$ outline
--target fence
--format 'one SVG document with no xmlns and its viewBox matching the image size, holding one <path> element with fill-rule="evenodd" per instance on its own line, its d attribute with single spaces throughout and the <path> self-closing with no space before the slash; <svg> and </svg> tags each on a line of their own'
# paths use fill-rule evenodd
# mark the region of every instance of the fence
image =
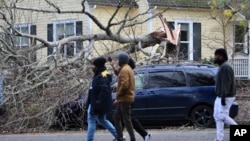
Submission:
<svg viewBox="0 0 250 141">
<path fill-rule="evenodd" d="M 236 77 L 242 79 L 250 79 L 250 60 L 248 56 L 246 57 L 234 57 L 234 59 L 229 61 L 231 62 L 231 63 L 234 70 L 235 76 Z"/>
</svg>

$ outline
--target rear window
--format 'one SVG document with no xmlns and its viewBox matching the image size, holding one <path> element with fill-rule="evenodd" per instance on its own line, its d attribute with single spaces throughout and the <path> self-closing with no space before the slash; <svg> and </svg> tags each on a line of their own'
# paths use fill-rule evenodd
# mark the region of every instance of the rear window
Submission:
<svg viewBox="0 0 250 141">
<path fill-rule="evenodd" d="M 174 71 L 176 72 L 170 71 L 163 71 L 159 72 L 150 72 L 149 75 L 149 88 L 156 88 L 173 87 L 181 87 L 186 86 L 186 80 L 183 72 L 179 71 Z"/>
<path fill-rule="evenodd" d="M 211 86 L 215 85 L 215 77 L 214 73 L 209 70 L 188 70 L 187 71 L 186 70 L 187 76 L 190 81 L 190 85 L 193 86 Z"/>
</svg>

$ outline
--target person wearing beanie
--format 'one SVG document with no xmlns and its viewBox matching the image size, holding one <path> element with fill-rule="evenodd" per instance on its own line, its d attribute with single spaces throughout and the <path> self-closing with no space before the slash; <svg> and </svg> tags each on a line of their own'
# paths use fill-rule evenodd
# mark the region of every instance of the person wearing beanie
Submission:
<svg viewBox="0 0 250 141">
<path fill-rule="evenodd" d="M 228 62 L 228 56 L 226 50 L 222 48 L 215 50 L 214 56 L 215 55 L 214 59 L 214 63 L 218 65 L 219 65 L 219 69 L 217 73 L 216 83 L 216 87 L 215 92 L 217 96 L 214 105 L 214 117 L 216 124 L 217 136 L 215 140 L 216 141 L 223 141 L 224 135 L 224 123 L 225 123 L 229 125 L 237 125 L 237 124 L 229 115 L 229 111 L 235 99 L 236 92 L 235 83 L 234 72 L 232 68 Z"/>
<path fill-rule="evenodd" d="M 92 65 L 92 69 L 94 73 L 91 84 L 89 90 L 87 102 L 87 117 L 88 125 L 87 136 L 86 141 L 93 141 L 94 139 L 94 135 L 96 128 L 96 122 L 100 123 L 103 127 L 107 129 L 115 138 L 115 140 L 118 140 L 118 136 L 115 128 L 111 122 L 106 119 L 106 115 L 112 111 L 112 97 L 111 93 L 112 93 L 110 84 L 112 80 L 112 77 L 108 73 L 105 66 L 106 60 L 106 59 L 102 57 L 98 57 L 100 58 L 95 59 Z"/>
<path fill-rule="evenodd" d="M 116 99 L 114 103 L 116 105 L 116 109 L 114 114 L 113 117 L 118 136 L 118 141 L 123 141 L 123 134 L 122 123 L 121 119 L 123 122 L 130 136 L 130 140 L 132 141 L 136 141 L 131 120 L 131 110 L 134 99 L 135 83 L 134 74 L 132 68 L 128 65 L 129 59 L 129 58 L 128 54 L 124 53 L 120 53 L 118 57 L 119 65 L 121 67 L 118 76 L 118 83 L 116 95 Z"/>
<path fill-rule="evenodd" d="M 146 131 L 138 120 L 137 118 L 132 115 L 131 120 L 133 126 L 136 132 L 139 133 L 144 140 L 145 141 L 149 141 L 151 137 L 151 134 Z M 115 68 L 114 63 L 112 60 L 112 58 L 109 58 L 110 65 L 111 65 L 116 76 L 118 76 L 120 70 Z M 136 68 L 136 66 L 135 61 L 131 58 L 129 58 L 129 60 L 128 64 L 131 68 L 132 70 Z M 122 130 L 124 127 L 123 125 Z"/>
</svg>

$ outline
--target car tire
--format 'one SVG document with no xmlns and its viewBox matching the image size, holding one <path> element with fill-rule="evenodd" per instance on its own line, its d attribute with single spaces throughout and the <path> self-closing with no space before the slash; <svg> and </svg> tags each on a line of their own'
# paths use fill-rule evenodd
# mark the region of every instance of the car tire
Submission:
<svg viewBox="0 0 250 141">
<path fill-rule="evenodd" d="M 213 112 L 212 108 L 206 105 L 200 105 L 193 108 L 193 110 L 191 112 L 191 120 L 194 125 L 198 127 L 211 127 L 213 125 L 214 121 L 213 116 Z"/>
</svg>

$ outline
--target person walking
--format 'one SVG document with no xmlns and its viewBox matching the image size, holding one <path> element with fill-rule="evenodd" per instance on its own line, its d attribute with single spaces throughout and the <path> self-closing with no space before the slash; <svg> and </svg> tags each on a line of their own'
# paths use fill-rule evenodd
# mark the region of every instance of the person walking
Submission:
<svg viewBox="0 0 250 141">
<path fill-rule="evenodd" d="M 106 119 L 106 114 L 112 111 L 112 103 L 111 88 L 110 84 L 112 80 L 112 77 L 108 73 L 105 66 L 106 60 L 105 58 L 101 57 L 100 57 L 95 60 L 94 61 L 92 65 L 92 69 L 94 73 L 94 77 L 93 78 L 90 86 L 89 91 L 87 102 L 87 107 L 88 111 L 87 112 L 88 116 L 87 117 L 88 125 L 87 136 L 86 141 L 93 141 L 94 139 L 94 133 L 96 129 L 96 121 L 108 130 L 115 138 L 114 140 L 118 140 L 118 136 L 115 128 L 112 124 L 111 122 Z"/>
<path fill-rule="evenodd" d="M 120 53 L 118 57 L 119 65 L 121 67 L 118 76 L 118 84 L 117 88 L 116 99 L 114 103 L 116 105 L 116 109 L 114 114 L 113 117 L 118 136 L 118 141 L 123 141 L 123 135 L 122 124 L 121 120 L 123 120 L 123 122 L 130 136 L 130 140 L 132 141 L 136 141 L 131 120 L 131 107 L 134 101 L 134 100 L 135 80 L 133 71 L 129 65 L 128 64 L 129 58 L 128 54 L 124 53 Z"/>
<path fill-rule="evenodd" d="M 216 141 L 223 141 L 224 135 L 224 123 L 228 124 L 229 125 L 237 125 L 237 124 L 229 115 L 229 111 L 235 99 L 236 92 L 235 83 L 234 72 L 232 68 L 227 61 L 228 61 L 228 56 L 226 50 L 222 48 L 215 50 L 214 56 L 215 54 L 214 63 L 219 65 L 219 69 L 217 74 L 216 83 L 216 87 L 215 92 L 217 96 L 214 105 L 214 117 L 216 124 L 217 136 L 215 140 Z"/>
<path fill-rule="evenodd" d="M 131 118 L 132 124 L 136 132 L 140 134 L 140 135 L 143 139 L 145 141 L 149 141 L 150 137 L 151 139 L 151 134 L 146 131 L 136 117 L 133 116 L 133 112 L 131 115 Z M 114 63 L 110 57 L 109 59 L 110 65 L 111 65 L 116 76 L 118 76 L 119 72 L 119 69 L 116 69 L 115 65 L 114 67 Z M 136 66 L 134 60 L 131 58 L 129 58 L 129 60 L 128 64 L 131 68 L 132 70 L 135 69 Z"/>
</svg>

